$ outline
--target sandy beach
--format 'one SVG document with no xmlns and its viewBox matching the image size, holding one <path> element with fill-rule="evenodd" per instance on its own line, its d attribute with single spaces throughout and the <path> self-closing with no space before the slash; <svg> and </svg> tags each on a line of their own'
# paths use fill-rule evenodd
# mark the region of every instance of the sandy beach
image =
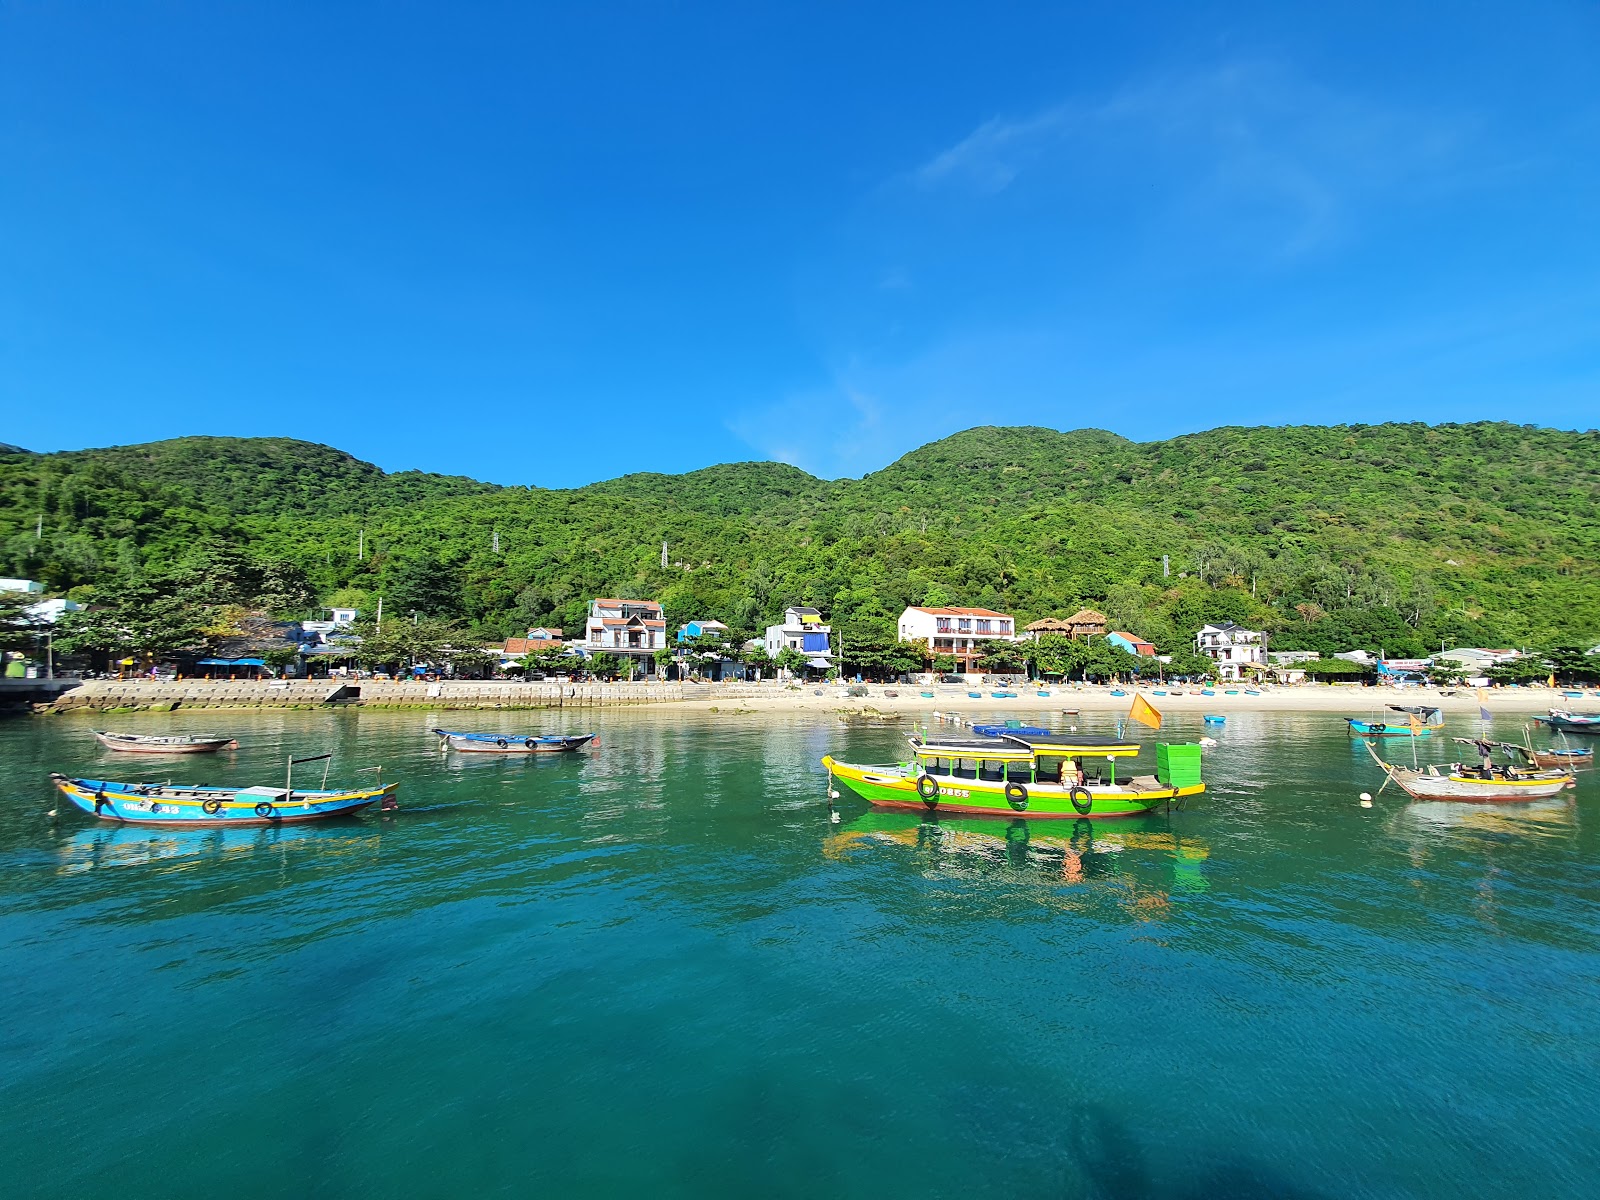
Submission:
<svg viewBox="0 0 1600 1200">
<path fill-rule="evenodd" d="M 876 710 L 882 712 L 950 712 L 973 718 L 989 712 L 1001 717 L 1023 712 L 1058 713 L 1071 709 L 1100 712 L 1127 711 L 1135 689 L 1123 688 L 1125 695 L 1112 695 L 1111 687 L 1086 685 L 1049 686 L 1042 695 L 1037 687 L 1015 687 L 1016 697 L 995 698 L 987 687 L 977 699 L 967 694 L 971 689 L 947 685 L 925 688 L 914 685 L 864 685 L 867 695 L 854 697 L 839 685 L 813 685 L 797 688 L 707 685 L 686 687 L 680 706 L 703 710 L 784 711 Z M 1161 713 L 1221 714 L 1247 711 L 1322 712 L 1361 716 L 1384 711 L 1387 705 L 1433 705 L 1447 714 L 1478 715 L 1479 701 L 1471 689 L 1408 688 L 1310 685 L 1263 688 L 1255 695 L 1219 687 L 1209 696 L 1189 688 L 1138 689 Z M 1600 698 L 1590 688 L 1580 700 L 1549 688 L 1485 689 L 1483 705 L 1493 714 L 1541 714 L 1553 708 L 1600 709 Z"/>
</svg>

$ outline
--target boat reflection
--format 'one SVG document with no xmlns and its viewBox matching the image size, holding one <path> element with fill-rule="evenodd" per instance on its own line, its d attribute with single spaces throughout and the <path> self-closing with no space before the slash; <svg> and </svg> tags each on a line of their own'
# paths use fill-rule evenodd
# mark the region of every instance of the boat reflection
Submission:
<svg viewBox="0 0 1600 1200">
<path fill-rule="evenodd" d="M 826 857 L 844 860 L 854 852 L 880 845 L 907 847 L 927 855 L 935 865 L 980 869 L 990 866 L 1026 872 L 1067 886 L 1113 879 L 1133 889 L 1135 905 L 1161 906 L 1169 886 L 1173 891 L 1194 892 L 1209 888 L 1202 869 L 1211 852 L 1205 842 L 1175 833 L 1161 821 L 1151 820 L 1146 827 L 1111 830 L 1086 819 L 1068 823 L 1058 819 L 1031 822 L 1025 819 L 956 818 L 870 810 L 834 830 L 823 842 Z"/>
<path fill-rule="evenodd" d="M 1555 837 L 1572 838 L 1578 834 L 1577 806 L 1574 797 L 1558 797 L 1512 805 L 1496 805 L 1466 802 L 1444 802 L 1410 803 L 1395 811 L 1390 827 L 1397 836 L 1413 836 L 1442 833 L 1499 838 Z"/>
<path fill-rule="evenodd" d="M 74 831 L 61 837 L 56 847 L 58 873 L 65 875 L 115 868 L 163 866 L 180 867 L 208 859 L 265 853 L 283 854 L 293 852 L 320 855 L 377 855 L 381 834 L 371 823 L 352 818 L 318 825 L 183 828 L 99 825 Z"/>
</svg>

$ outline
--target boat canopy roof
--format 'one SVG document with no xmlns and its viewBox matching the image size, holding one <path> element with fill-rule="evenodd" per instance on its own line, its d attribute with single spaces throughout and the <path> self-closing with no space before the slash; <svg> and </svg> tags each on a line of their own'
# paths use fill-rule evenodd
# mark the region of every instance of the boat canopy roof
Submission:
<svg viewBox="0 0 1600 1200">
<path fill-rule="evenodd" d="M 1091 755 L 1111 757 L 1127 757 L 1139 754 L 1140 745 L 1113 738 L 1066 733 L 1028 734 L 1009 732 L 998 737 L 971 738 L 945 737 L 913 738 L 913 745 L 917 754 L 924 757 L 935 756 L 999 759 L 1031 758 L 1040 755 Z"/>
<path fill-rule="evenodd" d="M 1413 706 L 1387 705 L 1390 711 L 1412 714 L 1422 717 L 1430 724 L 1442 723 L 1442 713 L 1438 707 L 1421 705 Z"/>
</svg>

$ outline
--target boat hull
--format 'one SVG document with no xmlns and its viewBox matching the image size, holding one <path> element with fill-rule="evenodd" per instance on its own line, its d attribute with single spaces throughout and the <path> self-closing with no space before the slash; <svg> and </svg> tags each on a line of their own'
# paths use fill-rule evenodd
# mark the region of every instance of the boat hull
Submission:
<svg viewBox="0 0 1600 1200">
<path fill-rule="evenodd" d="M 1569 775 L 1550 779 L 1522 780 L 1479 780 L 1456 775 L 1445 776 L 1397 770 L 1390 773 L 1395 783 L 1414 799 L 1461 802 L 1511 803 L 1545 799 L 1555 796 L 1575 782 Z"/>
<path fill-rule="evenodd" d="M 1031 819 L 1109 819 L 1142 815 L 1176 800 L 1204 793 L 1204 784 L 1137 790 L 1125 787 L 1092 787 L 1081 789 L 1075 798 L 1069 789 L 1050 784 L 1025 785 L 1025 794 L 1017 803 L 1007 799 L 1003 784 L 969 779 L 945 779 L 925 776 L 939 788 L 936 794 L 925 798 L 918 790 L 918 777 L 907 775 L 894 768 L 877 768 L 840 762 L 827 755 L 821 762 L 832 778 L 866 802 L 881 808 L 1014 818 L 1021 815 Z"/>
<path fill-rule="evenodd" d="M 195 786 L 150 786 L 97 780 L 75 779 L 57 775 L 51 777 L 60 791 L 80 810 L 97 819 L 127 824 L 198 827 L 268 826 L 322 820 L 350 814 L 381 800 L 390 807 L 398 783 L 372 789 L 343 792 L 296 792 L 274 801 L 231 788 Z"/>
<path fill-rule="evenodd" d="M 95 731 L 94 736 L 105 747 L 114 751 L 128 753 L 165 754 L 183 754 L 212 753 L 225 748 L 236 749 L 238 745 L 233 738 L 165 738 L 124 735 Z"/>
<path fill-rule="evenodd" d="M 595 738 L 594 734 L 554 736 L 488 738 L 482 735 L 472 736 L 436 730 L 444 746 L 461 753 L 513 754 L 564 753 L 576 751 Z"/>
<path fill-rule="evenodd" d="M 1406 723 L 1386 722 L 1375 722 L 1346 718 L 1351 734 L 1366 737 L 1431 737 L 1431 731 L 1427 726 L 1414 730 Z"/>
</svg>

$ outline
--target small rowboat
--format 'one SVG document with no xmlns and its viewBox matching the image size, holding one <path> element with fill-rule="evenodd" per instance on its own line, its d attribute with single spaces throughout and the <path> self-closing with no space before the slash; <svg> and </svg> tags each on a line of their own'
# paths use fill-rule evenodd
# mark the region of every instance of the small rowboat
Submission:
<svg viewBox="0 0 1600 1200">
<path fill-rule="evenodd" d="M 596 738 L 597 734 L 567 735 L 529 735 L 519 736 L 496 733 L 471 733 L 433 729 L 440 738 L 440 751 L 451 749 L 466 753 L 500 753 L 504 754 L 555 753 L 575 751 Z"/>
<path fill-rule="evenodd" d="M 1386 762 L 1366 743 L 1366 749 L 1380 769 L 1407 794 L 1418 800 L 1487 802 L 1514 802 L 1549 798 L 1576 784 L 1576 778 L 1569 770 L 1525 770 L 1514 767 L 1494 765 L 1489 762 L 1488 752 L 1495 744 L 1457 737 L 1458 742 L 1473 745 L 1484 752 L 1482 765 L 1470 765 L 1457 762 L 1444 767 L 1407 768 Z"/>
<path fill-rule="evenodd" d="M 54 772 L 50 779 L 77 808 L 99 819 L 133 824 L 184 826 L 255 826 L 299 823 L 350 814 L 379 800 L 386 811 L 397 807 L 394 796 L 398 783 L 361 790 L 310 791 L 268 787 L 229 788 L 200 785 L 144 784 L 72 778 Z"/>
<path fill-rule="evenodd" d="M 230 737 L 166 736 L 139 735 L 97 731 L 93 731 L 96 738 L 102 745 L 112 750 L 124 752 L 162 754 L 184 754 L 216 752 L 222 749 L 238 749 L 238 742 Z"/>
</svg>

